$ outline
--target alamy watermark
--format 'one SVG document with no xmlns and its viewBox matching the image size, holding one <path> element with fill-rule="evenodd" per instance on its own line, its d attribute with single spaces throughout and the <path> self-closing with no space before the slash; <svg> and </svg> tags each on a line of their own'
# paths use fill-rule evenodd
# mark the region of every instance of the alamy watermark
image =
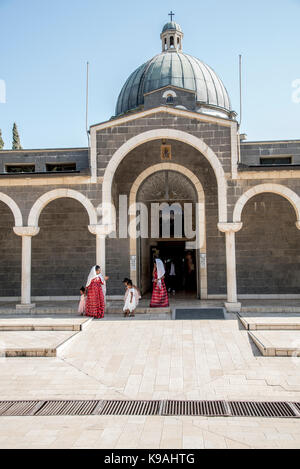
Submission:
<svg viewBox="0 0 300 469">
<path fill-rule="evenodd" d="M 0 79 L 0 104 L 5 104 L 6 102 L 6 84 L 4 80 L 2 79 Z"/>
<path fill-rule="evenodd" d="M 151 238 L 168 239 L 172 238 L 190 240 L 195 240 L 195 249 L 198 249 L 199 235 L 199 218 L 200 204 L 193 202 L 186 202 L 181 204 L 178 202 L 169 203 L 165 202 L 152 202 L 147 204 L 142 202 L 131 203 L 128 207 L 128 199 L 127 195 L 119 195 L 119 205 L 118 214 L 114 203 L 101 204 L 98 208 L 98 224 L 104 226 L 110 227 L 108 235 L 111 238 L 127 239 L 125 238 L 135 239 L 140 238 L 144 239 Z"/>
<path fill-rule="evenodd" d="M 296 104 L 300 104 L 300 78 L 296 79 L 292 82 L 292 88 L 296 88 L 295 89 L 292 94 L 292 102 Z"/>
</svg>

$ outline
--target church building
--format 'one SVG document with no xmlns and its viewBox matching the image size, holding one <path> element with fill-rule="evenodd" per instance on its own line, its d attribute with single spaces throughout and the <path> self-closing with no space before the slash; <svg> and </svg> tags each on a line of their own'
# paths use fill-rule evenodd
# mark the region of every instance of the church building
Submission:
<svg viewBox="0 0 300 469">
<path fill-rule="evenodd" d="M 157 255 L 167 264 L 173 261 L 178 281 L 176 295 L 201 300 L 223 300 L 228 311 L 239 311 L 244 299 L 281 298 L 300 298 L 300 140 L 245 141 L 239 133 L 237 115 L 231 107 L 230 98 L 222 80 L 210 66 L 185 52 L 183 31 L 178 23 L 171 21 L 164 25 L 160 37 L 161 51 L 141 65 L 130 75 L 120 92 L 113 117 L 108 121 L 90 126 L 90 148 L 46 149 L 0 151 L 0 227 L 1 245 L 0 268 L 0 301 L 16 302 L 17 308 L 32 309 L 36 301 L 73 299 L 78 297 L 80 286 L 84 285 L 91 266 L 97 263 L 109 278 L 106 291 L 109 299 L 118 299 L 124 293 L 123 278 L 130 277 L 145 296 L 151 290 L 153 260 Z M 164 233 L 165 220 L 170 221 L 170 230 Z M 157 223 L 152 230 L 154 214 L 158 215 Z M 175 227 L 182 233 L 175 237 Z"/>
</svg>

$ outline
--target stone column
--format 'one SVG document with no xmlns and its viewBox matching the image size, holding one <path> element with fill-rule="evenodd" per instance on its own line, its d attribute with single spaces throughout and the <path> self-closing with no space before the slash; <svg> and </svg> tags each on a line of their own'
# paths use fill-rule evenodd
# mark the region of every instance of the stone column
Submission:
<svg viewBox="0 0 300 469">
<path fill-rule="evenodd" d="M 235 232 L 239 231 L 242 227 L 242 223 L 218 223 L 218 228 L 220 231 L 225 233 L 226 245 L 226 257 L 227 279 L 227 301 L 225 304 L 226 309 L 231 312 L 236 312 L 240 311 L 241 305 L 237 300 L 237 291 L 236 268 L 236 262 L 235 239 Z"/>
<path fill-rule="evenodd" d="M 91 233 L 95 235 L 96 235 L 96 264 L 100 266 L 102 274 L 105 275 L 106 273 L 106 252 L 105 247 L 106 237 L 109 232 L 111 232 L 111 228 L 107 225 L 89 225 L 88 228 Z"/>
<path fill-rule="evenodd" d="M 21 303 L 15 307 L 18 309 L 24 309 L 29 310 L 35 307 L 35 304 L 31 304 L 31 238 L 39 233 L 40 229 L 39 227 L 14 227 L 15 234 L 22 237 L 22 268 L 21 291 Z"/>
</svg>

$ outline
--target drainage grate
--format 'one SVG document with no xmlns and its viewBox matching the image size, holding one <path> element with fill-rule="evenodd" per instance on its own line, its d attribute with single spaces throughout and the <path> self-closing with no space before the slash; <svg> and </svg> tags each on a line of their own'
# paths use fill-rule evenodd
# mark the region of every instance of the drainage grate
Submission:
<svg viewBox="0 0 300 469">
<path fill-rule="evenodd" d="M 238 417 L 294 418 L 300 418 L 300 403 L 277 402 L 229 401 L 216 400 L 212 401 L 156 400 L 62 400 L 32 401 L 25 400 L 21 401 L 0 401 L 0 416 L 29 416 L 86 415 L 150 415 L 175 416 Z"/>
<path fill-rule="evenodd" d="M 108 400 L 103 402 L 103 407 L 102 405 L 98 412 L 98 415 L 158 415 L 160 401 L 128 401 L 116 400 L 110 401 Z"/>
<path fill-rule="evenodd" d="M 3 416 L 14 416 L 33 415 L 35 414 L 36 408 L 39 403 L 39 401 L 4 401 L 0 402 L 0 415 Z"/>
<path fill-rule="evenodd" d="M 39 416 L 60 415 L 91 415 L 96 406 L 99 401 L 79 401 L 75 400 L 69 401 L 56 401 L 52 400 L 54 401 L 49 401 L 45 402 L 41 408 L 35 415 Z"/>
<path fill-rule="evenodd" d="M 226 416 L 227 414 L 226 408 L 223 401 L 185 401 L 169 400 L 165 401 L 162 409 L 162 415 L 168 415 L 197 416 Z"/>
<path fill-rule="evenodd" d="M 239 402 L 229 402 L 230 409 L 233 416 L 258 417 L 267 417 L 271 418 L 282 417 L 295 417 L 295 413 L 289 405 L 288 403 L 284 402 Z"/>
</svg>

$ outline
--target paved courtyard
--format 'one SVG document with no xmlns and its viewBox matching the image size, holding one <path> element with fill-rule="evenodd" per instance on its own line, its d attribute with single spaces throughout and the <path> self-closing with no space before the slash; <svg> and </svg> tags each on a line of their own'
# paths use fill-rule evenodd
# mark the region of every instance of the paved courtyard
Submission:
<svg viewBox="0 0 300 469">
<path fill-rule="evenodd" d="M 300 357 L 263 357 L 249 337 L 248 333 L 237 320 L 211 320 L 189 321 L 116 319 L 112 321 L 93 321 L 70 341 L 57 358 L 0 358 L 0 399 L 205 399 L 289 401 L 300 401 Z M 109 416 L 59 417 L 0 417 L 0 448 L 21 447 L 47 447 L 161 448 L 296 448 L 300 447 L 300 419 L 175 417 L 151 416 Z"/>
</svg>

